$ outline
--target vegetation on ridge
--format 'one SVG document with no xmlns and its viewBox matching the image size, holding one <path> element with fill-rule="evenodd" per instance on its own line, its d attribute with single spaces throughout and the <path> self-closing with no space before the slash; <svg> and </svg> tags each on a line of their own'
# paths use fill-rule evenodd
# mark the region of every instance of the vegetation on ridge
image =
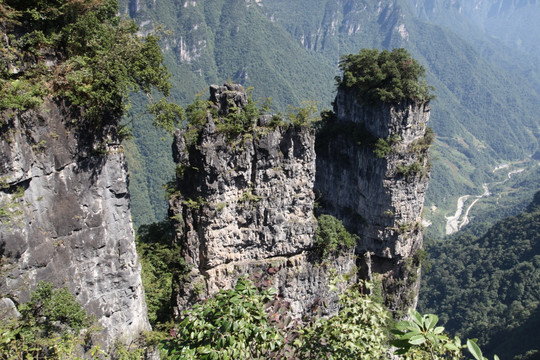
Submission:
<svg viewBox="0 0 540 360">
<path fill-rule="evenodd" d="M 19 315 L 0 312 L 0 351 L 2 359 L 60 359 L 66 357 L 73 358 L 80 345 L 87 345 L 90 340 L 90 332 L 85 332 L 93 324 L 93 319 L 89 317 L 67 288 L 54 289 L 52 284 L 41 282 L 32 294 L 29 302 L 20 305 L 17 310 Z"/>
<path fill-rule="evenodd" d="M 357 240 L 357 236 L 348 232 L 340 220 L 331 215 L 323 214 L 317 218 L 317 223 L 318 225 L 316 230 L 314 243 L 322 259 L 325 259 L 339 251 L 351 249 L 355 247 Z"/>
<path fill-rule="evenodd" d="M 378 101 L 389 103 L 397 103 L 408 99 L 421 102 L 427 102 L 435 96 L 430 92 L 434 90 L 422 79 L 425 75 L 425 70 L 403 47 L 391 51 L 374 49 L 363 49 L 357 54 L 350 54 L 342 56 L 339 66 L 343 73 L 342 77 L 335 77 L 339 88 L 351 88 L 357 91 L 357 95 L 360 102 L 371 103 Z"/>
<path fill-rule="evenodd" d="M 72 104 L 81 107 L 84 118 L 89 119 L 98 124 L 106 117 L 118 120 L 130 106 L 128 96 L 131 91 L 141 90 L 149 94 L 155 88 L 167 96 L 170 88 L 168 71 L 162 64 L 163 58 L 155 35 L 141 37 L 137 35 L 138 28 L 134 21 L 118 17 L 118 0 L 93 0 L 89 1 L 67 0 L 0 0 L 0 60 L 0 110 L 15 110 L 22 111 L 37 107 L 42 103 L 43 97 L 49 95 L 66 99 Z"/>
</svg>

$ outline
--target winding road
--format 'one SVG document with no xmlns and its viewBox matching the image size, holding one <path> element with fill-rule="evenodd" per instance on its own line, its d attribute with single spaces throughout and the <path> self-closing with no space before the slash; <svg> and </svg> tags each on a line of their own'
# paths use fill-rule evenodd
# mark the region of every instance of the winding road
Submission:
<svg viewBox="0 0 540 360">
<path fill-rule="evenodd" d="M 488 183 L 484 183 L 482 186 L 484 191 L 481 195 L 473 196 L 475 195 L 465 195 L 458 198 L 457 205 L 457 209 L 454 215 L 450 216 L 446 216 L 446 226 L 445 230 L 447 236 L 458 231 L 470 222 L 468 216 L 470 211 L 477 202 L 482 198 L 491 195 L 489 188 Z M 508 172 L 508 178 L 501 182 L 494 182 L 491 184 L 498 184 L 503 183 L 509 180 L 513 175 L 524 171 L 526 168 L 521 168 Z M 466 209 L 465 213 L 463 213 L 463 209 L 466 202 L 470 197 L 474 197 L 475 199 Z M 496 167 L 493 171 L 494 173 L 499 170 L 509 167 L 507 164 Z"/>
</svg>

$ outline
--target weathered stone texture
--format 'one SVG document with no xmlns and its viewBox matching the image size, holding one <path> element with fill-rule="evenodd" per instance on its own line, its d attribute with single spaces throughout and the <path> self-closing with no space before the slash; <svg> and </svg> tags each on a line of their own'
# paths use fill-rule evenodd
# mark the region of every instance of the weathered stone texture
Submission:
<svg viewBox="0 0 540 360">
<path fill-rule="evenodd" d="M 65 107 L 47 100 L 40 111 L 28 111 L 20 115 L 3 114 L 3 120 L 8 123 L 1 128 L 0 147 L 0 204 L 13 215 L 3 218 L 0 227 L 0 253 L 8 260 L 0 284 L 0 294 L 18 303 L 26 301 L 39 281 L 49 281 L 58 286 L 67 286 L 90 315 L 95 315 L 102 329 L 98 339 L 105 345 L 111 345 L 115 338 L 130 340 L 141 331 L 149 329 L 140 272 L 140 265 L 135 249 L 127 185 L 127 168 L 122 150 L 114 136 L 114 126 L 102 125 L 102 134 L 76 130 L 71 123 L 72 116 Z M 22 187 L 24 191 L 23 197 L 17 198 L 16 191 Z"/>
<path fill-rule="evenodd" d="M 197 145 L 186 147 L 182 131 L 176 133 L 174 147 L 175 160 L 179 165 L 178 189 L 180 193 L 171 199 L 171 216 L 178 221 L 178 239 L 183 244 L 186 259 L 193 268 L 190 282 L 184 284 L 177 298 L 178 309 L 184 309 L 198 297 L 204 297 L 234 285 L 238 277 L 244 274 L 251 275 L 256 270 L 268 275 L 286 301 L 290 302 L 293 315 L 300 315 L 316 303 L 317 299 L 326 295 L 335 301 L 336 296 L 328 294 L 328 267 L 317 265 L 312 253 L 316 221 L 313 215 L 315 167 L 314 130 L 304 127 L 285 126 L 277 127 L 255 126 L 253 131 L 231 140 L 217 130 L 210 113 Z M 227 115 L 231 99 L 240 108 L 247 102 L 243 89 L 231 86 L 223 87 L 211 86 L 211 99 L 220 114 Z M 344 262 L 336 265 L 340 273 L 349 272 L 355 267 L 351 254 L 340 259 Z"/>
<path fill-rule="evenodd" d="M 422 245 L 421 215 L 429 178 L 429 161 L 426 153 L 427 147 L 417 147 L 424 137 L 429 114 L 429 105 L 406 101 L 396 105 L 385 104 L 363 105 L 352 90 L 339 89 L 336 99 L 334 111 L 336 115 L 330 122 L 334 128 L 350 130 L 335 133 L 332 138 L 317 140 L 317 171 L 315 190 L 321 197 L 322 210 L 341 219 L 348 230 L 361 236 L 356 250 L 359 255 L 368 253 L 371 258 L 370 271 L 386 274 L 384 283 L 389 307 L 395 309 L 412 304 L 416 297 L 409 293 L 417 287 L 417 267 L 413 267 L 413 258 Z M 395 139 L 390 153 L 384 158 L 377 157 L 374 152 L 374 141 L 380 138 Z M 415 164 L 420 171 L 404 174 L 404 170 Z M 360 129 L 361 136 L 352 136 L 350 129 Z M 366 272 L 368 265 L 363 262 L 361 271 Z M 409 292 L 408 299 L 404 299 L 403 292 Z"/>
</svg>

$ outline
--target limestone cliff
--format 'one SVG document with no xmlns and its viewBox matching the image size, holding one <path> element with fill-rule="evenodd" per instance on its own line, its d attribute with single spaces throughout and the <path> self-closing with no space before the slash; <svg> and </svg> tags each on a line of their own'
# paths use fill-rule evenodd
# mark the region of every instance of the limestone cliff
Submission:
<svg viewBox="0 0 540 360">
<path fill-rule="evenodd" d="M 116 127 L 103 119 L 100 129 L 84 127 L 74 110 L 48 99 L 40 109 L 17 113 L 5 112 L 1 114 L 0 147 L 0 205 L 3 211 L 0 227 L 0 254 L 5 260 L 0 281 L 0 294 L 6 303 L 19 303 L 27 301 L 30 293 L 40 280 L 52 282 L 57 286 L 67 286 L 88 313 L 94 315 L 103 329 L 99 335 L 103 345 L 110 345 L 117 338 L 129 341 L 141 331 L 149 329 L 140 272 L 140 264 L 135 250 L 134 235 L 131 222 L 126 165 L 123 153 L 116 136 Z"/>
<path fill-rule="evenodd" d="M 347 229 L 360 237 L 356 250 L 360 260 L 360 273 L 366 276 L 376 273 L 384 274 L 383 283 L 387 303 L 393 311 L 415 304 L 419 279 L 419 266 L 418 251 L 422 246 L 421 215 L 429 178 L 429 163 L 427 152 L 432 134 L 426 131 L 426 124 L 429 119 L 429 104 L 404 101 L 395 105 L 379 102 L 368 105 L 362 103 L 354 90 L 339 87 L 334 105 L 334 113 L 328 117 L 317 143 L 317 168 L 315 186 L 323 211 L 331 214 L 342 220 Z"/>
<path fill-rule="evenodd" d="M 196 143 L 186 144 L 186 131 L 178 131 L 175 136 L 173 151 L 178 168 L 177 192 L 171 199 L 171 217 L 176 220 L 178 241 L 183 245 L 186 260 L 192 267 L 188 282 L 182 284 L 176 298 L 177 309 L 184 309 L 198 299 L 211 295 L 221 289 L 231 287 L 239 276 L 246 274 L 271 283 L 291 306 L 292 315 L 298 316 L 326 301 L 329 305 L 323 309 L 326 313 L 336 311 L 336 294 L 328 291 L 329 270 L 334 267 L 340 275 L 354 270 L 354 260 L 351 252 L 339 255 L 322 264 L 317 261 L 314 249 L 314 235 L 317 224 L 313 214 L 315 170 L 314 131 L 307 127 L 290 125 L 270 126 L 268 115 L 256 119 L 250 131 L 231 138 L 218 129 L 217 120 L 233 111 L 241 111 L 247 104 L 247 96 L 240 85 L 211 86 L 210 102 L 216 111 L 209 111 Z"/>
</svg>

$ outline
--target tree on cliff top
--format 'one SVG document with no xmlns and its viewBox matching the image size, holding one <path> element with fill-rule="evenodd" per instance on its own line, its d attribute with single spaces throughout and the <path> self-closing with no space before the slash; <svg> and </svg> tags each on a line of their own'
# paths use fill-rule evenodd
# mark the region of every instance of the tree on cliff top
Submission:
<svg viewBox="0 0 540 360">
<path fill-rule="evenodd" d="M 343 73 L 342 77 L 337 76 L 336 81 L 339 88 L 351 88 L 357 91 L 359 101 L 370 104 L 379 101 L 390 103 L 397 103 L 408 99 L 421 102 L 430 101 L 434 96 L 429 92 L 434 89 L 427 85 L 423 79 L 426 70 L 415 60 L 409 54 L 406 49 L 398 48 L 390 52 L 386 50 L 381 52 L 377 49 L 363 49 L 357 54 L 344 55 L 340 61 L 339 66 Z"/>
<path fill-rule="evenodd" d="M 15 110 L 22 111 L 40 106 L 44 96 L 50 95 L 65 98 L 72 104 L 81 108 L 85 119 L 92 120 L 97 126 L 103 117 L 118 119 L 129 107 L 128 92 L 140 90 L 149 93 L 155 88 L 167 96 L 170 88 L 168 71 L 162 64 L 162 55 L 158 45 L 158 40 L 154 35 L 139 36 L 136 24 L 132 21 L 118 17 L 118 0 L 0 0 L 0 110 Z"/>
</svg>

